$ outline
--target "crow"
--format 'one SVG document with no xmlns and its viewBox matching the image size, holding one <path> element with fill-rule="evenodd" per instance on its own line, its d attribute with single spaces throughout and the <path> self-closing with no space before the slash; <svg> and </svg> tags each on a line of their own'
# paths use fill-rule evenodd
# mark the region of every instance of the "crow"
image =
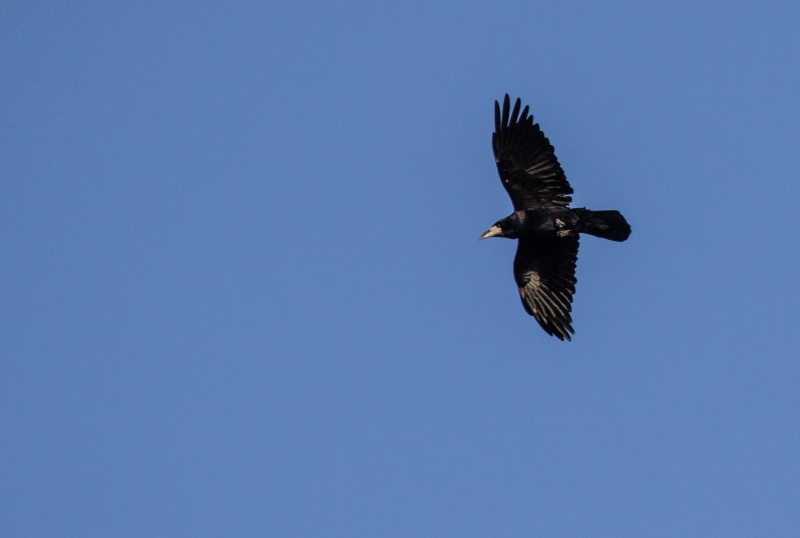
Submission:
<svg viewBox="0 0 800 538">
<path fill-rule="evenodd" d="M 580 232 L 619 242 L 625 241 L 631 233 L 631 228 L 623 216 L 616 210 L 592 211 L 585 208 L 570 208 L 572 189 L 554 153 L 554 149 L 530 114 L 528 105 L 520 113 L 521 101 L 517 99 L 512 110 L 506 93 L 501 113 L 499 102 L 495 101 L 495 131 L 492 137 L 493 150 L 501 182 L 511 198 L 514 212 L 496 223 L 480 236 L 481 240 L 490 237 L 504 237 L 518 240 L 513 272 L 523 306 L 529 315 L 533 316 L 545 332 L 562 340 L 570 340 L 575 331 L 572 326 L 571 305 L 576 283 L 575 273 Z"/>
</svg>

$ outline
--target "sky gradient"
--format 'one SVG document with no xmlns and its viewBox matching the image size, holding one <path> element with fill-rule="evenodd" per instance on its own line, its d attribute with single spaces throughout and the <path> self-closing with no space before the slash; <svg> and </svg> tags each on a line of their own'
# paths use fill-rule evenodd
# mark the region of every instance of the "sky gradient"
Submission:
<svg viewBox="0 0 800 538">
<path fill-rule="evenodd" d="M 800 295 L 797 288 L 800 145 L 800 6 L 795 2 L 406 2 L 307 2 L 82 2 L 4 2 L 0 7 L 0 531 L 3 536 L 784 536 L 800 534 Z M 477 237 L 512 209 L 491 157 L 492 103 L 507 93 L 524 100 L 552 143 L 575 192 L 573 206 L 622 210 L 634 232 L 622 245 L 584 236 L 579 253 L 572 343 L 548 337 L 522 309 L 511 271 L 515 242 Z"/>
</svg>

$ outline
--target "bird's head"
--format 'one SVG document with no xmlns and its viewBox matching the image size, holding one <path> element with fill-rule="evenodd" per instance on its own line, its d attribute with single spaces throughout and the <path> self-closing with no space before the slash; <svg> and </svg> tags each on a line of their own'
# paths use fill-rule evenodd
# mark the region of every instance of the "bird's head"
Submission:
<svg viewBox="0 0 800 538">
<path fill-rule="evenodd" d="M 512 222 L 512 217 L 507 217 L 497 222 L 479 237 L 480 240 L 491 237 L 495 237 L 518 238 L 518 228 L 515 222 Z"/>
</svg>

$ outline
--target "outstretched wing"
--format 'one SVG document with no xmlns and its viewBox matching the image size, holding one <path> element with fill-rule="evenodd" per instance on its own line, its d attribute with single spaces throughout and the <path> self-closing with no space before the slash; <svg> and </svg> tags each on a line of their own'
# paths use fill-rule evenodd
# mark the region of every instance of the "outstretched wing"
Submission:
<svg viewBox="0 0 800 538">
<path fill-rule="evenodd" d="M 525 106 L 520 115 L 521 100 L 517 98 L 512 112 L 508 93 L 503 102 L 502 117 L 499 103 L 495 100 L 495 131 L 492 138 L 493 149 L 499 174 L 504 187 L 510 195 L 515 211 L 546 206 L 567 206 L 570 202 L 573 191 L 554 153 L 554 149 L 537 124 L 533 123 L 533 117 L 528 114 L 529 107 Z"/>
<path fill-rule="evenodd" d="M 524 308 L 533 317 L 548 334 L 555 336 L 561 340 L 571 340 L 570 333 L 574 334 L 571 315 L 571 305 L 576 283 L 575 272 L 579 242 L 577 235 L 550 239 L 532 238 L 519 238 L 514 265 L 514 274 Z"/>
</svg>

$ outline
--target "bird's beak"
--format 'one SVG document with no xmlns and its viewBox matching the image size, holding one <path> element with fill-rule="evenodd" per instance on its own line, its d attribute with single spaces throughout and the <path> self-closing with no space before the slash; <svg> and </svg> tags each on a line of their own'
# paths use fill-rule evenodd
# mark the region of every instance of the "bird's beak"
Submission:
<svg viewBox="0 0 800 538">
<path fill-rule="evenodd" d="M 500 235 L 502 231 L 500 227 L 496 225 L 494 225 L 488 230 L 480 236 L 479 240 L 483 240 L 483 239 Z"/>
</svg>

